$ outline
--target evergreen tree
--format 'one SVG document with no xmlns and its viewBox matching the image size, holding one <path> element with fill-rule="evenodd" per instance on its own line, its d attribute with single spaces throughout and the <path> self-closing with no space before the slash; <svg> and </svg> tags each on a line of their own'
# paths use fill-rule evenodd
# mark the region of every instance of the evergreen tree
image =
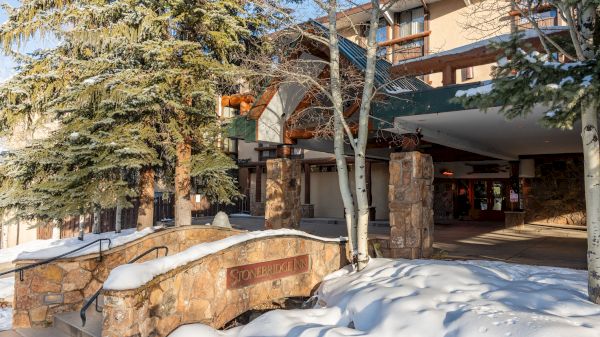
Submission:
<svg viewBox="0 0 600 337">
<path fill-rule="evenodd" d="M 189 192 L 191 175 L 197 177 L 200 191 L 214 201 L 226 202 L 237 193 L 235 180 L 227 173 L 235 164 L 217 148 L 217 135 L 221 132 L 215 114 L 218 93 L 232 91 L 241 70 L 235 65 L 240 56 L 251 51 L 269 22 L 244 1 L 188 1 L 102 0 L 82 1 L 24 0 L 19 8 L 6 8 L 10 19 L 0 27 L 0 39 L 5 51 L 18 57 L 21 63 L 20 73 L 0 86 L 0 128 L 5 136 L 50 125 L 53 130 L 25 147 L 6 153 L 1 164 L 0 209 L 13 211 L 19 217 L 57 219 L 115 206 L 128 207 L 130 198 L 136 196 L 141 199 L 138 229 L 152 224 L 155 174 L 166 181 L 175 177 L 175 190 L 183 213 L 177 214 L 180 219 L 191 219 Z M 56 48 L 31 55 L 20 55 L 12 49 L 36 35 L 55 34 L 61 42 Z"/>
<path fill-rule="evenodd" d="M 553 6 L 567 23 L 568 38 L 550 37 L 545 30 L 539 28 L 535 22 L 540 2 L 531 0 L 525 1 L 512 1 L 513 5 L 531 23 L 538 34 L 545 51 L 540 53 L 525 46 L 518 46 L 519 34 L 509 43 L 500 47 L 505 50 L 505 55 L 498 60 L 498 65 L 494 70 L 492 83 L 480 88 L 457 92 L 458 100 L 470 107 L 487 108 L 500 105 L 502 111 L 507 117 L 512 118 L 530 113 L 536 105 L 547 107 L 547 111 L 541 121 L 544 126 L 571 130 L 575 122 L 581 121 L 583 146 L 588 246 L 589 296 L 592 301 L 600 304 L 600 150 L 598 130 L 598 114 L 600 110 L 600 67 L 598 60 L 600 53 L 600 0 L 575 0 L 548 1 L 546 5 Z"/>
</svg>

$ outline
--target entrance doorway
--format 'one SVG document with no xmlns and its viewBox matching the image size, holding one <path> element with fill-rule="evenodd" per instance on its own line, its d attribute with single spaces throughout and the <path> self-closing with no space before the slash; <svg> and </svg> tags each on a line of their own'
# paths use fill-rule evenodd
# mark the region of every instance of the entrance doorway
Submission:
<svg viewBox="0 0 600 337">
<path fill-rule="evenodd" d="M 504 221 L 504 212 L 509 209 L 510 182 L 509 179 L 495 178 L 493 179 L 436 179 L 436 191 L 434 204 L 436 215 L 438 220 L 448 219 L 490 221 Z"/>
<path fill-rule="evenodd" d="M 470 217 L 476 220 L 503 221 L 506 208 L 509 191 L 508 186 L 509 186 L 508 179 L 477 179 L 477 180 L 468 180 L 471 203 Z"/>
</svg>

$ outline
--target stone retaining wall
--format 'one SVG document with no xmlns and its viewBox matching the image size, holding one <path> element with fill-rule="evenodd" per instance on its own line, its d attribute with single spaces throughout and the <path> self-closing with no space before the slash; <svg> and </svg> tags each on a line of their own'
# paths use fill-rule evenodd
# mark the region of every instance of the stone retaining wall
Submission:
<svg viewBox="0 0 600 337">
<path fill-rule="evenodd" d="M 73 311 L 79 311 L 85 299 L 99 290 L 112 269 L 123 264 L 149 249 L 156 246 L 168 246 L 170 255 L 179 252 L 199 243 L 218 240 L 243 232 L 237 230 L 206 226 L 186 226 L 161 230 L 121 246 L 103 252 L 103 261 L 98 261 L 98 253 L 78 257 L 62 259 L 24 271 L 24 280 L 20 282 L 18 272 L 15 276 L 15 286 L 13 324 L 13 328 L 38 327 L 49 326 L 52 322 L 54 314 Z M 28 261 L 17 261 L 16 266 L 27 265 L 38 261 L 30 260 Z M 156 257 L 155 252 L 138 261 L 142 262 Z"/>
<path fill-rule="evenodd" d="M 260 305 L 281 298 L 311 295 L 325 275 L 339 269 L 347 264 L 345 244 L 331 241 L 326 242 L 306 237 L 290 235 L 255 239 L 241 243 L 207 256 L 154 278 L 143 286 L 132 290 L 104 290 L 105 305 L 102 337 L 161 337 L 166 336 L 180 325 L 199 322 L 219 328 L 241 314 Z"/>
</svg>

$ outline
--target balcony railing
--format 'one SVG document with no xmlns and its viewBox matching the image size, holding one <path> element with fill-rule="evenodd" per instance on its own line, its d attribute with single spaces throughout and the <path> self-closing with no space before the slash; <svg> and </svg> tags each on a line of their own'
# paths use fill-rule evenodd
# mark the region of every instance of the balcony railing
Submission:
<svg viewBox="0 0 600 337">
<path fill-rule="evenodd" d="M 393 39 L 379 43 L 379 47 L 386 52 L 381 52 L 381 56 L 386 58 L 389 62 L 395 63 L 400 61 L 418 57 L 425 55 L 425 38 L 431 34 L 431 31 L 425 31 L 425 32 L 414 34 Z"/>
</svg>

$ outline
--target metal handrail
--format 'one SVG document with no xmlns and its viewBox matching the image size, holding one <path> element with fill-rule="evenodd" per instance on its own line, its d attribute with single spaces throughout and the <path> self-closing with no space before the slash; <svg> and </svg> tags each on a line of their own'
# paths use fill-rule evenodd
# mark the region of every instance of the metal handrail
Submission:
<svg viewBox="0 0 600 337">
<path fill-rule="evenodd" d="M 82 327 L 84 327 L 86 323 L 86 312 L 93 302 L 95 302 L 95 309 L 97 312 L 101 312 L 98 306 L 98 298 L 103 288 L 102 285 L 99 290 L 95 293 L 85 302 L 80 311 L 80 316 L 82 323 Z M 159 250 L 164 249 L 165 251 L 165 256 L 167 256 L 169 251 L 168 247 L 164 246 L 158 246 L 150 249 L 137 256 L 125 264 L 130 264 L 138 260 L 152 252 L 156 250 L 156 258 L 160 257 L 159 256 Z"/>
<path fill-rule="evenodd" d="M 16 268 L 0 273 L 0 277 L 1 276 L 17 272 L 19 272 L 20 281 L 24 281 L 24 276 L 23 272 L 28 269 L 29 269 L 45 264 L 49 263 L 76 252 L 88 247 L 96 243 L 100 242 L 99 249 L 99 260 L 102 261 L 102 241 L 108 241 L 108 249 L 110 249 L 112 242 L 110 238 L 101 238 L 82 246 L 57 256 L 41 261 L 28 265 Z"/>
</svg>

